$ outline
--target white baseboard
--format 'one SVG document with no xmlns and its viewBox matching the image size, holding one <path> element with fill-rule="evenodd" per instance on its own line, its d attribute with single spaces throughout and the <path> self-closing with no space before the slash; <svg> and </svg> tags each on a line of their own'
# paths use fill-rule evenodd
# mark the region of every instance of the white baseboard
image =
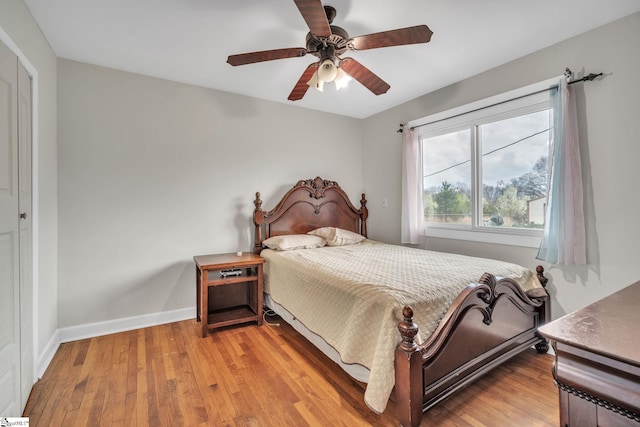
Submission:
<svg viewBox="0 0 640 427">
<path fill-rule="evenodd" d="M 37 363 L 36 372 L 36 378 L 39 379 L 44 375 L 44 373 L 51 362 L 60 344 L 58 330 L 56 330 L 46 345 L 44 350 L 38 359 Z"/>
<path fill-rule="evenodd" d="M 118 319 L 75 326 L 57 329 L 47 344 L 38 361 L 37 377 L 41 378 L 47 368 L 52 360 L 60 344 L 73 341 L 142 328 L 195 318 L 195 307 L 187 308 L 163 312 Z"/>
</svg>

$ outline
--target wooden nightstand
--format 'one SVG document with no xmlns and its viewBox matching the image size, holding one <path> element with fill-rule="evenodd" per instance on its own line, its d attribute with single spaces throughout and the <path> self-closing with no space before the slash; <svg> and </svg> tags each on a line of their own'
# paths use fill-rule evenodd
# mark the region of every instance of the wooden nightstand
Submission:
<svg viewBox="0 0 640 427">
<path fill-rule="evenodd" d="M 194 256 L 196 267 L 197 320 L 202 322 L 202 337 L 206 337 L 210 328 L 220 327 L 255 321 L 258 326 L 262 325 L 263 299 L 263 265 L 265 260 L 261 257 L 252 253 L 244 253 L 240 255 L 232 254 L 221 254 Z"/>
</svg>

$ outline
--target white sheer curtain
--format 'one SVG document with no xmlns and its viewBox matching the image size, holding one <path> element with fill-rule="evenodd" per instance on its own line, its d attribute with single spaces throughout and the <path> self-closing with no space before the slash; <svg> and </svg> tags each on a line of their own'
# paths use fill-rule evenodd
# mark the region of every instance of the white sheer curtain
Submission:
<svg viewBox="0 0 640 427">
<path fill-rule="evenodd" d="M 558 90 L 552 94 L 553 118 L 553 134 L 552 153 L 549 164 L 550 174 L 544 232 L 537 258 L 554 264 L 575 265 L 586 265 L 586 247 L 585 224 L 583 204 L 583 189 L 577 119 L 575 99 L 573 88 L 568 86 L 567 82 L 564 78 L 559 81 Z"/>
<path fill-rule="evenodd" d="M 421 244 L 424 240 L 424 213 L 422 196 L 421 191 L 422 187 L 420 174 L 421 168 L 421 164 L 419 144 L 419 136 L 417 130 L 411 130 L 409 126 L 404 126 L 403 139 L 402 196 L 401 227 L 401 243 L 416 244 Z"/>
</svg>

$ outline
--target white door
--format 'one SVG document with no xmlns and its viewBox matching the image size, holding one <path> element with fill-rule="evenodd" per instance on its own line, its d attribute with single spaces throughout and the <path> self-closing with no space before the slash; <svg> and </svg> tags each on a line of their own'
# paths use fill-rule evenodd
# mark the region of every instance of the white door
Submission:
<svg viewBox="0 0 640 427">
<path fill-rule="evenodd" d="M 20 409 L 25 406 L 34 382 L 33 294 L 32 267 L 32 155 L 32 80 L 25 68 L 19 62 L 18 69 L 18 154 L 19 217 L 20 277 L 20 307 L 21 401 Z"/>
<path fill-rule="evenodd" d="M 18 58 L 4 44 L 0 43 L 0 416 L 21 416 L 22 406 L 20 400 L 20 313 L 19 278 L 19 221 L 18 210 L 19 206 L 18 175 L 17 104 L 17 74 Z"/>
</svg>

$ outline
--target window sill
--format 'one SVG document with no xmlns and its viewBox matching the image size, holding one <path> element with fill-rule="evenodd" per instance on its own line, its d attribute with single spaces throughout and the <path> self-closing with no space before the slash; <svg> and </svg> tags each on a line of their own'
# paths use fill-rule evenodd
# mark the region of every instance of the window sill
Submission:
<svg viewBox="0 0 640 427">
<path fill-rule="evenodd" d="M 491 232 L 463 230 L 457 229 L 447 229 L 432 227 L 428 227 L 426 233 L 427 237 L 445 238 L 450 239 L 497 244 L 526 247 L 535 248 L 539 248 L 541 241 L 541 235 L 531 235 Z"/>
</svg>

